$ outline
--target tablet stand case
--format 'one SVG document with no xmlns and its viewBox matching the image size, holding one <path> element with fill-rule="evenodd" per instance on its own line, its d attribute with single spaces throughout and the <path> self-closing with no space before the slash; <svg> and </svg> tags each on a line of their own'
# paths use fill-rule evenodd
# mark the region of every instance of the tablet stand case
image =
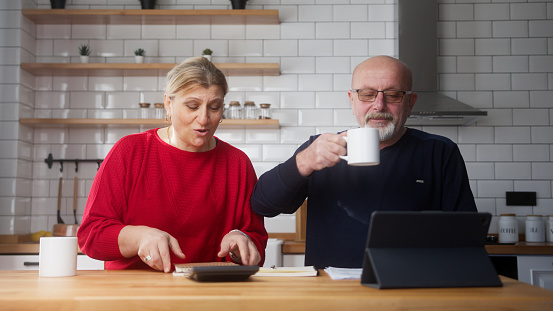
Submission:
<svg viewBox="0 0 553 311">
<path fill-rule="evenodd" d="M 381 289 L 390 288 L 425 288 L 448 287 L 495 287 L 503 286 L 484 247 L 491 218 L 490 213 L 454 212 L 386 212 L 378 211 L 373 213 L 365 251 L 361 284 Z"/>
</svg>

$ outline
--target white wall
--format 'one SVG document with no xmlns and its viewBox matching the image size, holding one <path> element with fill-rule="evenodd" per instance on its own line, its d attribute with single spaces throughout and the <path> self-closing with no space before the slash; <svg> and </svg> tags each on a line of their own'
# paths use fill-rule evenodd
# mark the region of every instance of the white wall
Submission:
<svg viewBox="0 0 553 311">
<path fill-rule="evenodd" d="M 0 187 L 0 234 L 49 229 L 54 224 L 59 176 L 65 177 L 63 209 L 66 222 L 71 218 L 74 165 L 65 163 L 63 175 L 56 164 L 49 170 L 43 161 L 50 152 L 56 158 L 103 158 L 114 143 L 123 136 L 147 128 L 60 128 L 30 129 L 20 125 L 20 134 L 8 135 L 5 128 L 17 128 L 18 117 L 133 117 L 140 102 L 161 102 L 163 92 L 163 77 L 36 77 L 16 69 L 20 61 L 55 62 L 78 62 L 77 47 L 84 42 L 92 46 L 92 62 L 133 62 L 133 50 L 141 46 L 147 53 L 146 62 L 175 62 L 199 54 L 206 46 L 214 50 L 213 62 L 278 62 L 282 70 L 279 77 L 228 77 L 231 90 L 225 102 L 233 100 L 271 103 L 274 117 L 280 120 L 281 128 L 277 130 L 217 130 L 218 137 L 244 150 L 250 156 L 258 175 L 288 158 L 310 135 L 327 131 L 336 132 L 356 125 L 350 110 L 346 92 L 350 85 L 351 73 L 356 64 L 369 56 L 384 54 L 395 56 L 397 47 L 396 0 L 249 0 L 247 9 L 279 9 L 281 25 L 267 26 L 145 26 L 35 25 L 19 15 L 18 8 L 4 2 L 0 4 L 0 26 L 0 108 L 2 112 L 0 119 L 0 185 L 12 185 L 15 175 L 20 182 L 9 191 Z M 522 216 L 528 214 L 553 214 L 552 184 L 553 162 L 553 1 L 522 1 L 445 0 L 439 1 L 439 88 L 448 95 L 489 112 L 488 116 L 474 125 L 462 127 L 422 127 L 427 131 L 445 135 L 458 143 L 467 163 L 471 185 L 479 210 L 498 215 L 505 212 L 514 212 Z M 163 9 L 225 9 L 230 7 L 229 1 L 157 0 Z M 68 0 L 67 8 L 113 8 L 140 9 L 136 0 Z M 97 168 L 96 164 L 80 164 L 78 213 L 82 215 L 87 195 Z M 519 191 L 538 191 L 537 207 L 506 207 L 505 191 Z M 280 216 L 267 221 L 268 230 L 274 232 L 294 231 L 294 216 Z M 7 40 L 14 32 L 21 33 L 20 45 L 11 47 Z M 36 0 L 37 8 L 49 8 L 49 0 Z M 13 74 L 20 76 L 21 84 L 11 84 Z M 20 218 L 21 225 L 8 228 L 4 223 L 12 223 Z M 35 6 L 34 0 L 24 0 L 25 8 Z M 19 89 L 20 98 L 12 98 L 12 89 Z M 495 221 L 490 231 L 497 232 Z"/>
</svg>

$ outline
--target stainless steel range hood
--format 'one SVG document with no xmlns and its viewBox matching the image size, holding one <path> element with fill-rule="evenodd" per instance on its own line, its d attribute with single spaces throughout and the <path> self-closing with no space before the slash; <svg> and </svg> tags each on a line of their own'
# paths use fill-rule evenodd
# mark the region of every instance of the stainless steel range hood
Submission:
<svg viewBox="0 0 553 311">
<path fill-rule="evenodd" d="M 411 69 L 413 73 L 413 90 L 417 92 L 418 99 L 413 109 L 411 116 L 407 121 L 406 125 L 434 125 L 438 126 L 451 125 L 466 125 L 474 122 L 480 118 L 487 115 L 487 111 L 482 111 L 438 92 L 437 87 L 437 7 L 436 0 L 399 0 L 398 11 L 399 42 L 398 49 L 399 59 L 406 63 Z"/>
</svg>

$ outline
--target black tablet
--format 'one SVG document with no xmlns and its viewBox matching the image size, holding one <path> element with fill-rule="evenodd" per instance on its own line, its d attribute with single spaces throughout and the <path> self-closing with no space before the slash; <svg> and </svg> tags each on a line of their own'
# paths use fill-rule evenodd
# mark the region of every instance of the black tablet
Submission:
<svg viewBox="0 0 553 311">
<path fill-rule="evenodd" d="M 250 276 L 256 273 L 259 269 L 259 267 L 254 265 L 248 266 L 234 265 L 236 266 L 204 266 L 192 267 L 190 273 L 189 278 L 190 278 L 196 281 L 205 282 L 234 282 L 243 281 L 247 280 Z"/>
<path fill-rule="evenodd" d="M 438 211 L 406 212 L 377 211 L 372 213 L 364 257 L 361 281 L 363 285 L 379 288 L 416 288 L 449 287 L 474 287 L 503 286 L 484 246 L 492 216 L 488 213 L 468 212 L 442 212 Z"/>
</svg>

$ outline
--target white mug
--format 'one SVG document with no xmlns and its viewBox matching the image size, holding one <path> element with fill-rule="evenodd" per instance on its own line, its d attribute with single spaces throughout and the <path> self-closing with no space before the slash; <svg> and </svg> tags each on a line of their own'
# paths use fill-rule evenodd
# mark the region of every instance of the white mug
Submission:
<svg viewBox="0 0 553 311">
<path fill-rule="evenodd" d="M 373 128 L 355 128 L 347 131 L 347 137 L 343 137 L 347 140 L 347 156 L 339 156 L 348 162 L 348 165 L 359 166 L 363 166 L 378 165 L 380 161 L 379 134 L 378 130 Z"/>
<path fill-rule="evenodd" d="M 72 276 L 76 275 L 77 265 L 77 254 L 78 252 L 77 237 L 40 237 L 39 256 L 39 277 L 59 277 Z"/>
</svg>

